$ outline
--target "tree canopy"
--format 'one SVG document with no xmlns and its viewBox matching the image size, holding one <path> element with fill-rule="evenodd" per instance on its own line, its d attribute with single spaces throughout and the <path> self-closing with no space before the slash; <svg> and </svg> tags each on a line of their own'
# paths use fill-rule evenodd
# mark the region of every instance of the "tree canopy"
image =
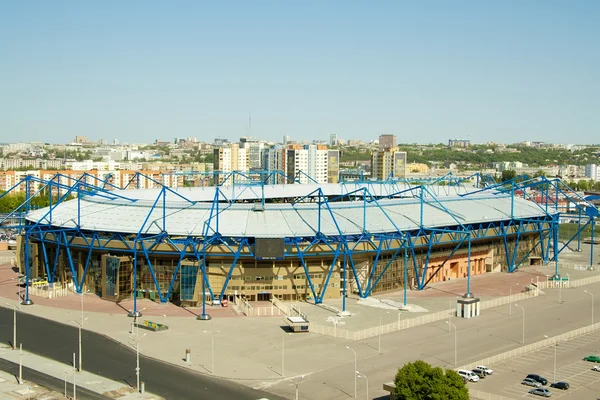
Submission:
<svg viewBox="0 0 600 400">
<path fill-rule="evenodd" d="M 469 400 L 468 389 L 462 378 L 455 370 L 444 370 L 439 367 L 433 367 L 429 364 L 421 360 L 416 361 L 408 363 L 398 370 L 394 380 L 396 391 L 396 395 L 399 400 L 420 400 L 424 399 L 433 400 Z"/>
</svg>

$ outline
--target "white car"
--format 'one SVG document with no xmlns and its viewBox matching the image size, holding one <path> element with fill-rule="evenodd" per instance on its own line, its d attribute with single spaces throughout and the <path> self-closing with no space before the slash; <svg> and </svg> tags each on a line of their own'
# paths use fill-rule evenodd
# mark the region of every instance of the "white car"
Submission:
<svg viewBox="0 0 600 400">
<path fill-rule="evenodd" d="M 491 375 L 495 372 L 493 370 L 485 366 L 477 366 L 476 369 L 479 369 L 483 371 L 487 375 Z"/>
<path fill-rule="evenodd" d="M 466 380 L 472 382 L 478 382 L 479 380 L 479 378 L 474 372 L 466 370 L 457 370 L 458 374 Z"/>
<path fill-rule="evenodd" d="M 600 371 L 600 366 L 595 366 L 591 368 L 593 371 Z"/>
</svg>

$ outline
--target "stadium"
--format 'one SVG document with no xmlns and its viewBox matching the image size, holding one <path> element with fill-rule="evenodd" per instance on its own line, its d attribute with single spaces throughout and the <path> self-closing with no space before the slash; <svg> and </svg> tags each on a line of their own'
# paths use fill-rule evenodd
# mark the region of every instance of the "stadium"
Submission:
<svg viewBox="0 0 600 400">
<path fill-rule="evenodd" d="M 240 297 L 249 301 L 302 300 L 319 303 L 327 299 L 344 299 L 351 294 L 364 298 L 379 292 L 403 289 L 423 289 L 431 282 L 494 272 L 512 272 L 521 265 L 558 261 L 558 254 L 570 241 L 560 248 L 558 240 L 559 218 L 566 198 L 571 218 L 578 218 L 581 229 L 593 222 L 598 211 L 557 180 L 539 178 L 525 181 L 483 185 L 479 176 L 460 180 L 452 177 L 423 182 L 398 181 L 271 185 L 249 181 L 227 186 L 169 188 L 157 182 L 154 189 L 117 188 L 96 178 L 72 181 L 56 179 L 19 182 L 28 187 L 26 201 L 0 221 L 19 219 L 17 263 L 28 280 L 37 279 L 48 285 L 67 285 L 75 291 L 89 290 L 110 301 L 143 298 L 189 306 L 207 303 L 216 305 Z M 50 198 L 50 206 L 31 210 L 30 200 L 41 194 Z M 24 304 L 31 302 L 28 284 Z"/>
</svg>

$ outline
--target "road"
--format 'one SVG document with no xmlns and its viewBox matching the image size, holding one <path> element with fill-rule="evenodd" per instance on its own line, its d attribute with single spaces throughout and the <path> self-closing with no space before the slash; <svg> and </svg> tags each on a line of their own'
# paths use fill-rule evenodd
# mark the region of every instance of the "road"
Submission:
<svg viewBox="0 0 600 400">
<path fill-rule="evenodd" d="M 141 380 L 146 383 L 146 390 L 167 399 L 230 399 L 255 400 L 261 398 L 276 399 L 278 397 L 228 381 L 207 376 L 140 355 Z M 27 351 L 70 365 L 73 353 L 78 351 L 78 330 L 74 327 L 20 312 L 18 316 L 18 340 Z M 135 387 L 136 383 L 135 367 L 136 359 L 135 352 L 125 346 L 96 333 L 83 331 L 83 366 L 85 370 L 118 382 Z M 6 343 L 11 342 L 13 337 L 13 311 L 0 306 L 0 340 Z"/>
</svg>

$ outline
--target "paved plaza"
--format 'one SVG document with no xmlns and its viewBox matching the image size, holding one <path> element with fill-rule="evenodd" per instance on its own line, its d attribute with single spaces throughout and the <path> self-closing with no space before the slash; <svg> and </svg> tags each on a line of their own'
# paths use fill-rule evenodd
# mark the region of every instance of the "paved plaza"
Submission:
<svg viewBox="0 0 600 400">
<path fill-rule="evenodd" d="M 142 354 L 202 373 L 231 379 L 251 387 L 266 390 L 286 398 L 293 398 L 295 386 L 289 381 L 300 382 L 300 399 L 346 399 L 354 396 L 354 350 L 357 356 L 357 369 L 369 378 L 369 396 L 374 399 L 385 395 L 381 385 L 392 380 L 397 368 L 409 361 L 422 359 L 434 365 L 449 368 L 454 368 L 454 332 L 450 333 L 445 320 L 357 342 L 313 334 L 286 334 L 282 317 L 243 317 L 232 308 L 207 308 L 213 319 L 209 321 L 197 321 L 200 308 L 182 309 L 171 304 L 163 305 L 144 300 L 137 303 L 144 316 L 140 319 L 167 324 L 170 330 L 159 332 L 149 332 L 140 346 Z M 543 295 L 520 302 L 526 311 L 525 332 L 527 343 L 589 325 L 591 314 L 591 299 L 586 290 L 600 297 L 600 283 L 581 288 L 563 289 L 560 303 L 558 289 L 547 289 Z M 523 326 L 521 310 L 514 308 L 510 316 L 509 304 L 484 311 L 475 319 L 451 319 L 457 330 L 457 361 L 461 365 L 519 347 Z M 85 328 L 103 334 L 128 346 L 132 320 L 125 315 L 132 307 L 132 300 L 114 304 L 89 294 L 84 296 Z M 470 290 L 483 300 L 519 292 L 525 286 L 554 274 L 554 265 L 522 268 L 512 274 L 492 274 L 473 277 Z M 407 303 L 418 307 L 419 313 L 401 312 L 400 318 L 409 318 L 454 307 L 454 300 L 467 291 L 465 278 L 434 284 L 422 292 L 408 292 Z M 80 296 L 69 295 L 58 299 L 33 298 L 35 305 L 21 308 L 25 312 L 66 323 L 80 318 Z M 379 325 L 380 321 L 393 322 L 398 318 L 398 310 L 368 306 L 355 299 L 348 299 L 348 310 L 354 315 L 344 319 L 344 329 L 356 330 Z M 10 304 L 17 302 L 16 272 L 8 265 L 0 267 L 0 296 Z M 300 307 L 313 323 L 325 325 L 333 313 L 325 308 L 301 302 Z M 561 268 L 560 274 L 575 279 L 599 275 L 598 271 Z M 403 303 L 403 292 L 384 293 L 376 297 Z M 574 263 L 589 256 L 584 247 L 584 253 L 572 253 L 562 258 Z M 366 394 L 365 379 L 358 381 L 359 396 L 363 399 Z M 191 351 L 190 363 L 184 362 L 187 348 Z M 327 303 L 335 307 L 341 307 L 340 301 Z"/>
</svg>

